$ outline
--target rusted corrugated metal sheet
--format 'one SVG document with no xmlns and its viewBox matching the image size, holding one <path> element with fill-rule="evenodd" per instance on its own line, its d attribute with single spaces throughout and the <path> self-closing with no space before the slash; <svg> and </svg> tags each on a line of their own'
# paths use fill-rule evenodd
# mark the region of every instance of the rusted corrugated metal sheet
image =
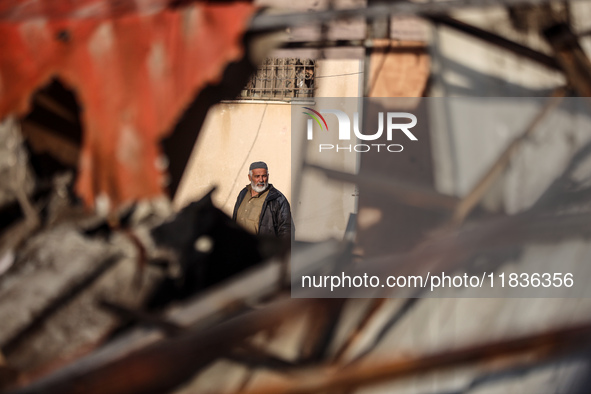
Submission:
<svg viewBox="0 0 591 394">
<path fill-rule="evenodd" d="M 177 8 L 171 8 L 166 0 L 128 0 L 122 1 L 88 0 L 81 1 L 15 0 L 0 3 L 0 119 L 10 114 L 26 114 L 32 93 L 55 76 L 75 92 L 82 108 L 81 116 L 84 130 L 77 185 L 77 192 L 89 206 L 94 206 L 98 198 L 108 202 L 111 209 L 124 202 L 162 194 L 165 176 L 161 164 L 159 142 L 170 130 L 185 107 L 202 87 L 219 79 L 227 63 L 243 55 L 240 40 L 255 7 L 248 2 L 211 3 L 197 2 Z"/>
</svg>

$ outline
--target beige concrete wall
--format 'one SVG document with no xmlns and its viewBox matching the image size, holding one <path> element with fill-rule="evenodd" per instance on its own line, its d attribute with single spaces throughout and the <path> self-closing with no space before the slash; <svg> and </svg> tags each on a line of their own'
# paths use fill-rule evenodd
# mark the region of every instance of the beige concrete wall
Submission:
<svg viewBox="0 0 591 394">
<path fill-rule="evenodd" d="M 325 60 L 318 62 L 318 88 L 315 93 L 316 97 L 356 97 L 360 96 L 360 84 L 363 80 L 363 68 L 362 63 L 358 60 Z"/>
<path fill-rule="evenodd" d="M 219 104 L 211 109 L 196 144 L 174 201 L 175 208 L 179 209 L 207 193 L 214 186 L 218 186 L 213 198 L 215 204 L 230 215 L 239 192 L 248 182 L 248 167 L 252 161 L 265 161 L 269 166 L 270 182 L 286 195 L 293 209 L 297 210 L 302 200 L 323 200 L 324 206 L 305 206 L 295 217 L 297 239 L 314 240 L 343 237 L 349 214 L 355 210 L 354 186 L 335 183 L 328 184 L 326 180 L 317 174 L 305 172 L 305 186 L 297 203 L 292 202 L 291 177 L 292 152 L 291 139 L 291 104 L 242 101 Z M 318 62 L 317 97 L 356 97 L 359 92 L 359 83 L 362 69 L 358 60 L 328 60 Z M 355 172 L 356 162 L 336 163 L 336 169 Z M 294 162 L 299 162 L 302 154 L 296 149 Z M 311 195 L 321 192 L 321 196 L 316 195 L 311 199 Z"/>
<path fill-rule="evenodd" d="M 270 182 L 291 201 L 291 178 L 290 105 L 284 104 L 221 103 L 210 110 L 187 167 L 173 205 L 178 209 L 203 195 L 214 186 L 218 186 L 213 198 L 216 205 L 230 215 L 239 192 L 248 182 L 248 166 L 255 161 L 264 161 L 269 165 Z"/>
<path fill-rule="evenodd" d="M 355 185 L 329 181 L 317 172 L 311 171 L 302 171 L 302 185 L 295 211 L 296 235 L 298 240 L 307 241 L 318 241 L 331 238 L 342 239 L 350 213 L 356 212 Z M 363 70 L 362 65 L 359 60 L 327 60 L 319 62 L 318 83 L 316 97 L 357 97 Z M 355 154 L 319 155 L 317 151 L 317 142 L 334 143 L 329 137 L 336 137 L 335 133 L 329 136 L 318 134 L 316 144 L 304 142 L 308 162 L 337 170 L 355 173 L 357 168 L 357 158 Z M 300 163 L 302 155 L 301 146 L 293 146 L 294 163 Z M 335 116 L 326 116 L 330 129 L 337 129 Z M 297 127 L 302 133 L 306 126 L 302 124 Z"/>
</svg>

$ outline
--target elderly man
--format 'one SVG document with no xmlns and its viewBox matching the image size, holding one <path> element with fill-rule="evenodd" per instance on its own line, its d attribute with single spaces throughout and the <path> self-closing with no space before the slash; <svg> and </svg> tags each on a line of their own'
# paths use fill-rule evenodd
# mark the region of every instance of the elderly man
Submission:
<svg viewBox="0 0 591 394">
<path fill-rule="evenodd" d="M 265 162 L 255 162 L 250 165 L 248 178 L 250 182 L 239 194 L 233 212 L 233 219 L 238 223 L 248 230 L 256 234 L 276 237 L 290 239 L 292 235 L 292 222 L 289 202 L 281 192 L 268 183 L 269 177 L 268 168 Z"/>
</svg>

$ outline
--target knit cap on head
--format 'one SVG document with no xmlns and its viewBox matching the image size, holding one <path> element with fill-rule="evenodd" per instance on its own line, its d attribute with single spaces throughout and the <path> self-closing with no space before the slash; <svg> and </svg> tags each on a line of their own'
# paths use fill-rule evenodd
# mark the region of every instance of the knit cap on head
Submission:
<svg viewBox="0 0 591 394">
<path fill-rule="evenodd" d="M 253 162 L 250 166 L 249 171 L 251 171 L 254 169 L 260 169 L 258 168 L 264 169 L 268 171 L 267 163 L 260 161 L 257 162 Z"/>
</svg>

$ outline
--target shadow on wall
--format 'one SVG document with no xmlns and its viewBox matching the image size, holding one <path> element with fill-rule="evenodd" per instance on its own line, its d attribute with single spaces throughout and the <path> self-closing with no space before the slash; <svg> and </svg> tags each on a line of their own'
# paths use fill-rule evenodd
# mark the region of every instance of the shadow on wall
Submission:
<svg viewBox="0 0 591 394">
<path fill-rule="evenodd" d="M 433 53 L 432 56 L 436 57 L 441 66 L 440 72 L 438 73 L 437 82 L 442 85 L 445 96 L 460 96 L 517 97 L 547 97 L 552 94 L 553 88 L 544 88 L 534 89 L 510 82 L 505 79 L 481 72 L 476 70 L 438 53 Z M 454 78 L 445 77 L 446 75 L 458 76 L 465 81 L 465 85 L 462 86 L 449 80 Z"/>
</svg>

